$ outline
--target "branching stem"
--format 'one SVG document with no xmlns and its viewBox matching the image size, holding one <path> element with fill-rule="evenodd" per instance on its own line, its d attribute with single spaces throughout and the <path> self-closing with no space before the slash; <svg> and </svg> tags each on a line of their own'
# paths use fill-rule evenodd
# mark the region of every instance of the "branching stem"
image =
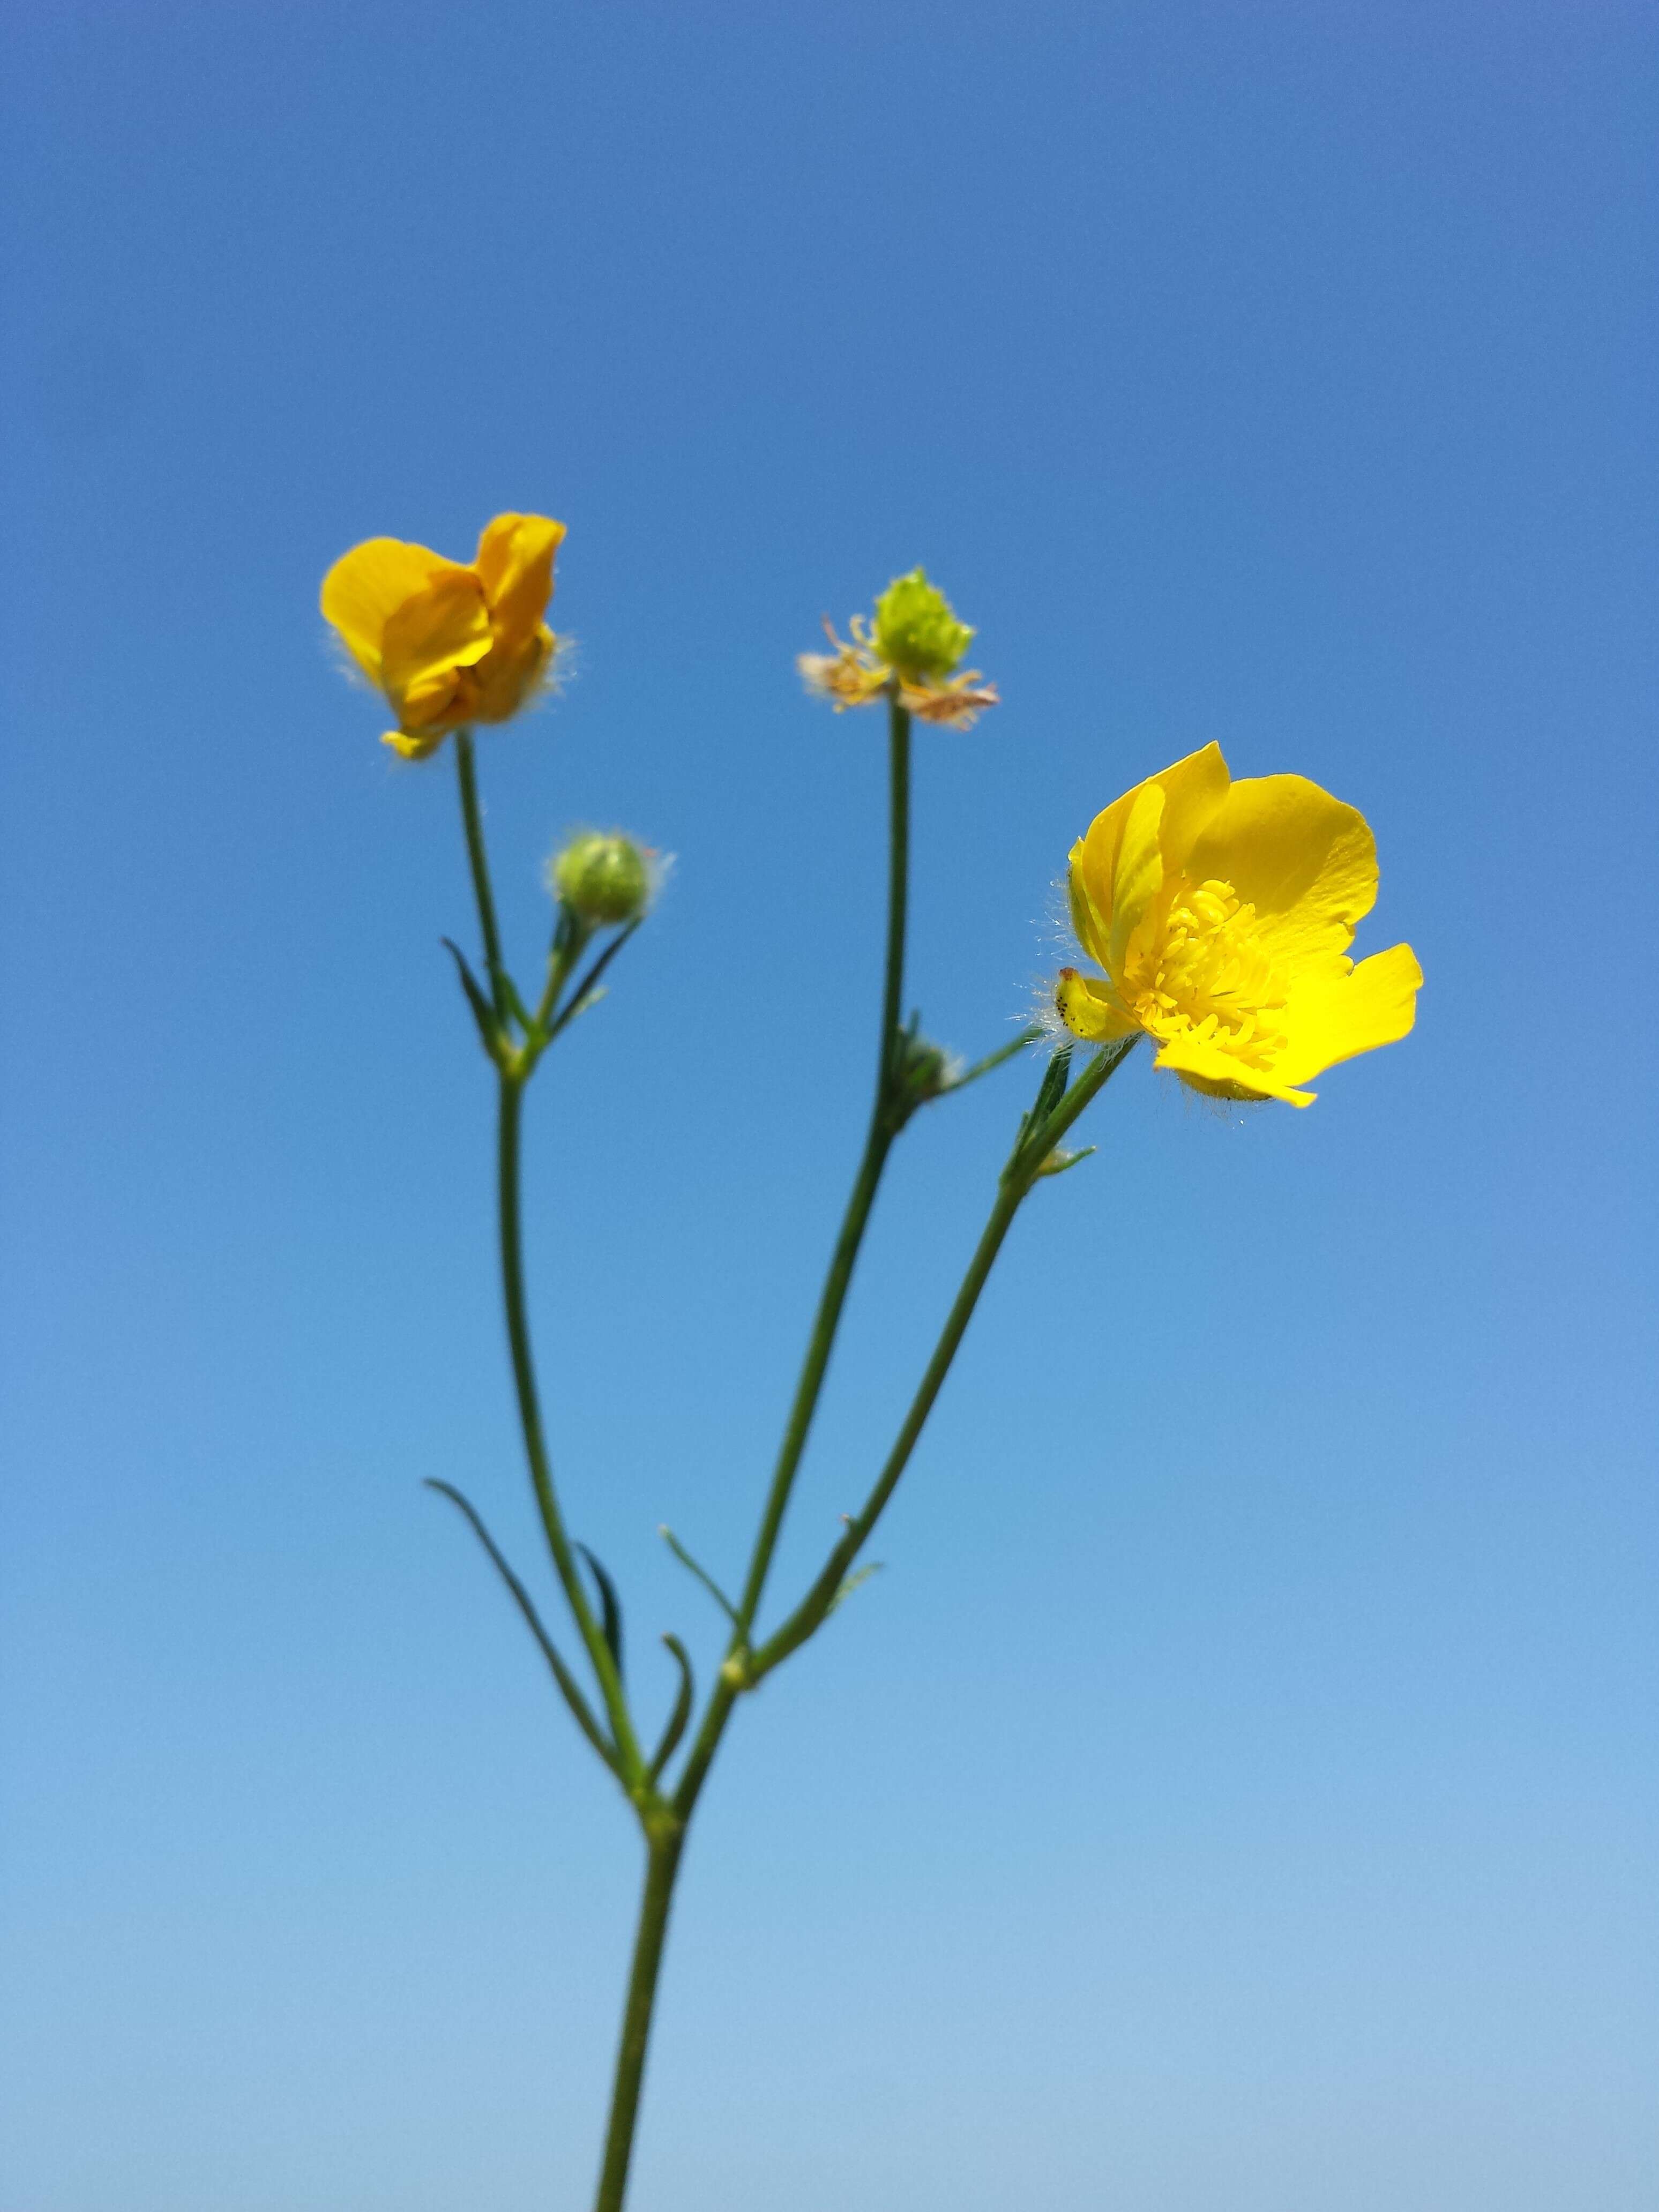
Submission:
<svg viewBox="0 0 1659 2212">
<path fill-rule="evenodd" d="M 516 1400 L 532 1484 L 551 1561 L 602 1696 L 608 1741 L 537 1620 L 533 1607 L 465 1500 L 450 1492 L 472 1522 L 545 1650 L 579 1722 L 633 1802 L 646 1842 L 646 1867 L 595 2212 L 623 2212 L 664 1945 L 687 1828 L 737 1699 L 813 1635 L 836 1604 L 848 1573 L 903 1474 L 956 1355 L 1010 1225 L 1060 1139 L 1127 1054 L 1130 1043 L 1106 1048 L 1067 1091 L 1066 1054 L 1056 1057 L 1000 1175 L 995 1201 L 896 1439 L 860 1511 L 851 1519 L 808 1591 L 770 1638 L 756 1648 L 753 1631 L 822 1392 L 858 1257 L 891 1146 L 915 1101 L 904 1094 L 906 1036 L 902 1025 L 909 856 L 910 719 L 895 691 L 890 699 L 888 919 L 875 1086 L 864 1150 L 818 1302 L 741 1594 L 734 1607 L 726 1656 L 676 1785 L 659 1783 L 694 1702 L 690 1661 L 675 1639 L 665 1638 L 681 1668 L 680 1691 L 658 1749 L 647 1764 L 632 1723 L 617 1654 L 588 1597 L 559 1504 L 544 1437 L 527 1316 L 521 1231 L 520 1146 L 523 1092 L 543 1049 L 587 1000 L 628 931 L 595 962 L 562 1013 L 558 1003 L 586 939 L 572 923 L 555 938 L 545 988 L 535 1013 L 527 1013 L 502 960 L 469 732 L 456 737 L 461 807 L 497 1034 L 486 1036 L 498 1077 L 497 1189 L 502 1296 Z M 1030 1041 L 1024 1034 L 945 1087 L 975 1079 Z M 472 988 L 476 1013 L 488 1032 L 489 1012 Z M 523 1044 L 510 1042 L 509 1018 L 519 1021 Z"/>
</svg>

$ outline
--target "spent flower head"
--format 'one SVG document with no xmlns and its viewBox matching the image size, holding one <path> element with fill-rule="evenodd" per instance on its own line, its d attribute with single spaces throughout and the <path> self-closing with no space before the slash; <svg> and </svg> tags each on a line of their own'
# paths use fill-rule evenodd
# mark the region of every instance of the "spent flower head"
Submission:
<svg viewBox="0 0 1659 2212">
<path fill-rule="evenodd" d="M 876 602 L 873 635 L 874 651 L 903 679 L 926 681 L 945 679 L 961 664 L 976 631 L 958 620 L 945 597 L 920 568 L 894 580 Z"/>
<path fill-rule="evenodd" d="M 575 832 L 548 864 L 548 884 L 560 901 L 589 927 L 621 926 L 639 920 L 648 908 L 658 881 L 657 854 L 619 832 L 582 830 Z"/>
<path fill-rule="evenodd" d="M 832 653 L 799 655 L 798 667 L 810 691 L 830 700 L 837 711 L 892 697 L 919 720 L 966 730 L 983 710 L 1000 702 L 996 690 L 976 671 L 960 666 L 975 630 L 959 621 L 945 597 L 920 568 L 894 580 L 877 601 L 872 622 L 859 615 L 851 618 L 851 642 L 842 641 L 826 617 L 824 621 Z"/>
</svg>

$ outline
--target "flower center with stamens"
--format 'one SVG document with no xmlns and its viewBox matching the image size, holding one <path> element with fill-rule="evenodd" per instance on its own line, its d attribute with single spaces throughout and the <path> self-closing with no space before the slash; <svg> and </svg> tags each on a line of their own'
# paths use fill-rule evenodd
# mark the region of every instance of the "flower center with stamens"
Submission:
<svg viewBox="0 0 1659 2212">
<path fill-rule="evenodd" d="M 1261 941 L 1254 904 L 1240 901 L 1231 883 L 1212 878 L 1195 885 L 1182 877 L 1165 888 L 1130 937 L 1119 994 L 1143 1030 L 1164 1040 L 1195 1034 L 1249 1065 L 1267 1069 L 1285 1039 L 1273 1017 L 1285 1005 L 1285 987 Z"/>
</svg>

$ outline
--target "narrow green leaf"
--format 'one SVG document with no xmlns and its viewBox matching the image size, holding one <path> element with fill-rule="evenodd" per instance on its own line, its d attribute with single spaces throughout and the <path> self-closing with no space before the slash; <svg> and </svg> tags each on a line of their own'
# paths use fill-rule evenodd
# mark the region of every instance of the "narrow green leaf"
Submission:
<svg viewBox="0 0 1659 2212">
<path fill-rule="evenodd" d="M 825 1608 L 824 1619 L 836 1610 L 862 1584 L 871 1577 L 883 1570 L 884 1562 L 872 1562 L 857 1570 L 844 1579 Z"/>
<path fill-rule="evenodd" d="M 711 1595 L 730 1620 L 735 1625 L 738 1617 L 736 1607 L 710 1575 L 682 1545 L 669 1528 L 662 1523 L 658 1531 L 674 1555 Z"/>
<path fill-rule="evenodd" d="M 578 957 L 591 933 L 589 929 L 567 904 L 561 901 L 556 909 L 554 927 L 550 941 L 550 957 L 570 964 Z"/>
<path fill-rule="evenodd" d="M 642 915 L 627 925 L 592 963 L 584 976 L 577 982 L 563 1011 L 556 1014 L 549 1030 L 550 1040 L 599 1001 L 604 994 L 597 987 L 606 969 L 641 924 Z"/>
<path fill-rule="evenodd" d="M 659 1743 L 648 1767 L 648 1778 L 654 1783 L 679 1743 L 690 1717 L 695 1695 L 693 1674 L 690 1659 L 679 1638 L 671 1634 L 664 1634 L 660 1639 L 678 1664 L 680 1680 L 675 1703 Z"/>
<path fill-rule="evenodd" d="M 580 1687 L 551 1641 L 526 1589 L 497 1547 L 476 1509 L 462 1492 L 448 1483 L 429 1478 L 424 1485 L 450 1500 L 465 1517 L 514 1599 L 546 1659 L 558 1686 L 584 1735 L 613 1772 L 620 1772 L 616 1755 L 588 1706 Z"/>
<path fill-rule="evenodd" d="M 584 1545 L 578 1543 L 574 1547 L 586 1561 L 599 1590 L 602 1609 L 602 1632 L 620 1680 L 623 1674 L 623 1620 L 621 1605 L 612 1580 L 595 1555 Z"/>
<path fill-rule="evenodd" d="M 1025 1028 L 1010 1042 L 968 1066 L 945 1087 L 945 1094 L 962 1090 L 1002 1065 L 1042 1037 L 1044 1033 L 1040 1026 L 1033 1024 Z"/>
<path fill-rule="evenodd" d="M 1040 1123 L 1060 1103 L 1065 1093 L 1069 1078 L 1071 1060 L 1071 1047 L 1061 1046 L 1051 1057 L 1031 1113 L 1032 1124 Z"/>
<path fill-rule="evenodd" d="M 440 940 L 453 958 L 460 981 L 474 1018 L 485 1050 L 493 1060 L 498 1057 L 502 1032 L 495 1009 L 483 991 L 459 947 L 447 937 Z"/>
</svg>

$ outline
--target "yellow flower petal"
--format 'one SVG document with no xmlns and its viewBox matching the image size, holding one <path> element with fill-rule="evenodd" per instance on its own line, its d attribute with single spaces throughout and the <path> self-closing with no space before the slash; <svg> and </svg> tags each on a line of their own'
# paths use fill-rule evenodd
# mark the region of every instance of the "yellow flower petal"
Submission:
<svg viewBox="0 0 1659 2212">
<path fill-rule="evenodd" d="M 1108 933 L 1089 896 L 1085 877 L 1080 864 L 1085 841 L 1080 839 L 1072 847 L 1068 858 L 1066 888 L 1069 910 L 1073 933 L 1081 946 L 1097 960 L 1101 959 Z"/>
<path fill-rule="evenodd" d="M 400 730 L 384 732 L 380 742 L 408 760 L 424 760 L 436 750 L 448 733 L 447 729 L 441 729 L 422 735 L 411 735 Z"/>
<path fill-rule="evenodd" d="M 551 595 L 554 558 L 566 532 L 565 525 L 545 517 L 508 513 L 495 516 L 481 534 L 475 567 L 489 599 L 497 641 L 509 648 L 525 644 L 540 627 Z"/>
<path fill-rule="evenodd" d="M 1091 909 L 1100 934 L 1095 942 L 1079 932 L 1091 954 L 1105 964 L 1106 935 L 1112 930 L 1115 886 L 1124 834 L 1137 799 L 1152 785 L 1164 794 L 1158 836 L 1166 871 L 1180 870 L 1193 841 L 1224 799 L 1229 787 L 1229 772 L 1218 746 L 1212 744 L 1127 792 L 1095 818 L 1085 836 L 1073 849 L 1071 862 L 1082 898 Z M 1074 919 L 1079 901 L 1073 896 Z"/>
<path fill-rule="evenodd" d="M 1249 1066 L 1213 1039 L 1189 1032 L 1164 1042 L 1152 1065 L 1158 1070 L 1177 1073 L 1191 1088 L 1210 1096 L 1246 1102 L 1273 1098 L 1304 1108 L 1314 1102 L 1315 1093 L 1292 1087 L 1277 1069 L 1271 1073 Z"/>
<path fill-rule="evenodd" d="M 472 570 L 447 563 L 419 590 L 403 599 L 386 621 L 381 640 L 381 683 L 404 728 L 416 730 L 438 720 L 456 692 L 456 672 L 481 660 L 491 647 L 492 634 L 483 586 Z"/>
<path fill-rule="evenodd" d="M 382 683 L 383 637 L 387 621 L 405 601 L 423 591 L 435 577 L 447 571 L 465 572 L 425 547 L 385 537 L 363 542 L 343 556 L 329 570 L 321 589 L 321 610 L 371 682 Z"/>
<path fill-rule="evenodd" d="M 1110 924 L 1103 964 L 1115 979 L 1122 976 L 1128 939 L 1164 883 L 1165 872 L 1159 834 L 1167 797 L 1163 785 L 1154 779 L 1139 787 L 1121 832 L 1111 887 Z"/>
<path fill-rule="evenodd" d="M 1361 813 L 1302 776 L 1285 775 L 1236 781 L 1192 847 L 1184 863 L 1192 879 L 1219 878 L 1231 884 L 1240 899 L 1255 907 L 1259 935 L 1265 948 L 1279 961 L 1346 949 L 1355 925 L 1374 904 L 1378 873 L 1373 835 Z"/>
<path fill-rule="evenodd" d="M 1085 976 L 1073 969 L 1062 969 L 1055 993 L 1055 1006 L 1066 1027 L 1079 1037 L 1091 1042 L 1105 1042 L 1131 1034 L 1139 1025 L 1114 1000 L 1109 985 L 1098 979 Z"/>
<path fill-rule="evenodd" d="M 538 624 L 526 640 L 509 647 L 498 643 L 477 666 L 470 690 L 469 719 L 487 724 L 503 722 L 517 713 L 540 687 L 556 649 L 553 634 L 544 624 Z"/>
<path fill-rule="evenodd" d="M 1413 1027 L 1416 994 L 1424 982 L 1421 969 L 1410 946 L 1402 944 L 1375 955 L 1339 975 L 1304 974 L 1296 978 L 1280 1016 L 1286 1040 L 1275 1061 L 1275 1073 L 1285 1081 L 1300 1084 L 1343 1060 L 1404 1037 Z"/>
</svg>

